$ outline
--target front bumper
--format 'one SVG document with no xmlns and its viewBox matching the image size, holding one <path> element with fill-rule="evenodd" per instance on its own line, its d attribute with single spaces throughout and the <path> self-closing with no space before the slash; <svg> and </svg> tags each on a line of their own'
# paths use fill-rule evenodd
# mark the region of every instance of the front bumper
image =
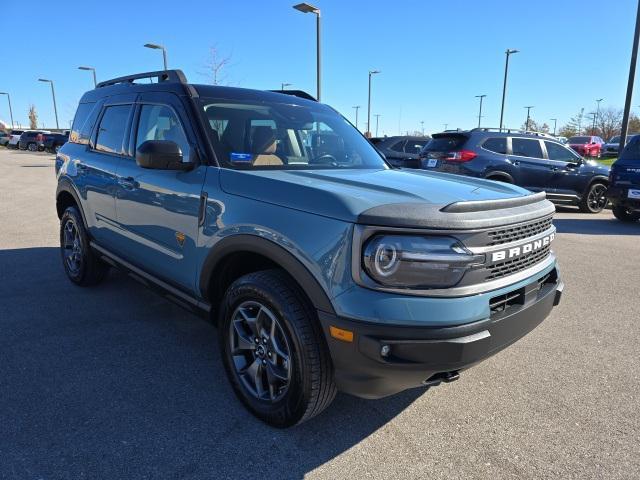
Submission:
<svg viewBox="0 0 640 480">
<path fill-rule="evenodd" d="M 505 298 L 512 297 L 502 311 L 492 311 L 489 318 L 467 324 L 445 327 L 424 327 L 388 325 L 360 322 L 319 312 L 319 317 L 328 342 L 335 370 L 335 379 L 339 390 L 364 398 L 380 398 L 414 387 L 428 385 L 436 378 L 455 378 L 455 374 L 478 363 L 510 345 L 531 331 L 546 318 L 554 306 L 559 303 L 564 288 L 556 269 L 543 283 L 537 280 L 511 293 L 519 295 L 506 295 Z M 333 338 L 330 332 L 330 326 L 353 332 L 353 342 L 347 342 Z M 389 354 L 382 356 L 383 346 L 388 346 Z"/>
</svg>

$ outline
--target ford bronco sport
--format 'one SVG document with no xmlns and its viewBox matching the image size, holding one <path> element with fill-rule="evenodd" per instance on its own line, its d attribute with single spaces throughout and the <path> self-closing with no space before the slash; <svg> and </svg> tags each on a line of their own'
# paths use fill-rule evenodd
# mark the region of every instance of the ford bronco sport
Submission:
<svg viewBox="0 0 640 480">
<path fill-rule="evenodd" d="M 186 308 L 206 315 L 217 323 L 222 360 L 236 395 L 255 416 L 279 428 L 303 422 L 327 408 L 338 389 L 364 398 L 380 398 L 413 387 L 428 387 L 457 379 L 460 372 L 503 349 L 536 327 L 559 301 L 563 287 L 551 247 L 556 232 L 551 220 L 555 209 L 542 192 L 534 194 L 513 185 L 423 171 L 404 171 L 390 168 L 372 145 L 341 115 L 302 92 L 277 93 L 236 88 L 189 84 L 179 69 L 128 76 L 104 82 L 81 98 L 69 139 L 56 156 L 57 196 L 62 261 L 69 280 L 80 286 L 96 285 L 113 265 Z M 137 81 L 154 77 L 158 81 L 151 84 Z"/>
</svg>

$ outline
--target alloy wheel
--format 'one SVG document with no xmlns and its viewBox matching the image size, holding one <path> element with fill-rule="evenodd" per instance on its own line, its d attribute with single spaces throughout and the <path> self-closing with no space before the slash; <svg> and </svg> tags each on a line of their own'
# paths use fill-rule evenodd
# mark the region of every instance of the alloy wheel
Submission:
<svg viewBox="0 0 640 480">
<path fill-rule="evenodd" d="M 78 228 L 74 221 L 68 219 L 64 226 L 63 233 L 63 254 L 65 264 L 71 275 L 76 276 L 80 273 L 82 266 L 82 245 Z"/>
<path fill-rule="evenodd" d="M 235 372 L 245 389 L 254 397 L 260 400 L 273 403 L 281 399 L 287 392 L 291 379 L 291 352 L 286 334 L 276 316 L 268 307 L 256 301 L 245 301 L 239 305 L 233 313 L 229 328 L 230 352 Z"/>
<path fill-rule="evenodd" d="M 595 184 L 590 190 L 588 194 L 587 203 L 589 207 L 592 211 L 600 211 L 606 206 L 607 200 L 605 196 L 606 188 L 603 184 Z"/>
</svg>

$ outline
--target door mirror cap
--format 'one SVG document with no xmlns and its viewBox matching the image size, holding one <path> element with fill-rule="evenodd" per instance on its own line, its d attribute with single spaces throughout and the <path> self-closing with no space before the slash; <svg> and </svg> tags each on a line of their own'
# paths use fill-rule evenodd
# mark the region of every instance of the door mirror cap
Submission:
<svg viewBox="0 0 640 480">
<path fill-rule="evenodd" d="M 194 162 L 184 162 L 182 153 L 179 146 L 175 142 L 166 140 L 149 140 L 144 142 L 137 148 L 136 155 L 136 162 L 141 168 L 164 170 L 176 170 L 185 171 L 194 168 Z"/>
</svg>

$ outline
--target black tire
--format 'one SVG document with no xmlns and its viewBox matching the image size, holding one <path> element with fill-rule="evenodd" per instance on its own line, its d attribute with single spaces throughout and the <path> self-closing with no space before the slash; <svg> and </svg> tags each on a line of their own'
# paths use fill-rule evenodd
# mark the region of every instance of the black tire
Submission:
<svg viewBox="0 0 640 480">
<path fill-rule="evenodd" d="M 38 148 L 36 144 L 32 142 L 28 144 L 26 149 L 24 150 L 27 150 L 31 152 L 35 152 L 38 151 Z"/>
<path fill-rule="evenodd" d="M 222 302 L 219 321 L 219 336 L 222 358 L 227 375 L 236 394 L 249 411 L 263 421 L 275 427 L 283 428 L 304 422 L 318 414 L 328 407 L 336 395 L 332 364 L 327 346 L 314 310 L 308 304 L 297 284 L 281 270 L 266 270 L 245 275 L 234 282 L 228 289 Z M 282 355 L 289 360 L 282 362 L 288 376 L 285 385 L 282 374 L 277 380 L 281 382 L 277 391 L 272 392 L 268 369 L 281 353 L 277 343 L 286 347 L 288 355 Z M 272 344 L 265 338 L 261 358 L 259 350 L 261 332 L 254 336 L 255 331 L 263 332 L 262 324 L 273 322 L 275 317 L 280 339 Z M 247 304 L 251 308 L 260 308 L 253 322 L 255 329 L 251 330 L 241 326 L 247 318 L 243 309 Z M 259 376 L 260 388 L 251 389 L 247 379 L 255 361 L 259 363 L 253 381 Z M 271 316 L 259 321 L 263 306 Z M 251 342 L 252 336 L 257 345 L 252 352 L 248 346 Z M 261 398 L 257 391 L 261 391 L 272 398 Z M 235 340 L 239 337 L 243 339 L 236 348 Z M 269 359 L 265 362 L 265 349 L 268 349 Z M 244 328 L 244 335 L 238 335 L 239 328 Z M 271 358 L 271 349 L 275 352 Z"/>
<path fill-rule="evenodd" d="M 635 222 L 640 220 L 640 212 L 634 212 L 625 207 L 617 205 L 619 206 L 613 206 L 612 211 L 615 217 L 619 220 L 626 222 Z"/>
<path fill-rule="evenodd" d="M 485 179 L 490 180 L 505 183 L 509 184 L 513 184 L 513 183 L 509 178 L 502 176 L 490 176 Z"/>
<path fill-rule="evenodd" d="M 607 188 L 607 184 L 600 182 L 594 182 L 589 187 L 585 195 L 581 199 L 579 205 L 580 210 L 584 213 L 590 213 L 594 214 L 599 213 L 604 209 L 608 201 L 605 195 Z"/>
<path fill-rule="evenodd" d="M 101 261 L 90 247 L 89 240 L 81 215 L 75 206 L 70 206 L 65 211 L 61 219 L 60 228 L 60 234 L 61 256 L 65 272 L 70 280 L 77 285 L 84 287 L 96 285 L 103 280 L 108 270 L 108 265 Z"/>
</svg>

